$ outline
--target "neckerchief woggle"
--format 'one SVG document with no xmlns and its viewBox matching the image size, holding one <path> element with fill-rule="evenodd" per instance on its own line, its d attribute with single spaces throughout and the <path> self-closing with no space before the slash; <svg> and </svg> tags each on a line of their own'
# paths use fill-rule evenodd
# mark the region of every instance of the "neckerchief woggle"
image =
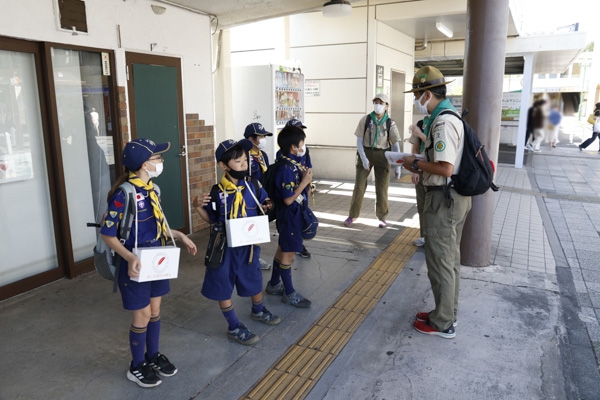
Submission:
<svg viewBox="0 0 600 400">
<path fill-rule="evenodd" d="M 140 178 L 132 172 L 130 172 L 129 177 L 129 182 L 135 186 L 147 191 L 149 196 L 157 226 L 157 235 L 155 239 L 158 240 L 162 236 L 166 238 L 167 236 L 167 231 L 166 222 L 163 214 L 159 204 L 159 200 L 154 188 L 152 181 L 149 181 L 147 184 Z M 137 207 L 137 203 L 135 206 Z"/>
</svg>

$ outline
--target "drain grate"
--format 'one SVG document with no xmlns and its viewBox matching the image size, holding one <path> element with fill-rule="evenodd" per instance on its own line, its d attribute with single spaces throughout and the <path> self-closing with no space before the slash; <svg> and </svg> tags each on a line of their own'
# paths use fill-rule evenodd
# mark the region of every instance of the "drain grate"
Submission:
<svg viewBox="0 0 600 400">
<path fill-rule="evenodd" d="M 247 400 L 288 399 L 304 399 L 344 347 L 372 309 L 391 285 L 415 251 L 412 241 L 419 237 L 419 229 L 405 227 L 402 232 L 388 245 L 363 274 L 337 300 L 305 334 L 298 342 L 290 347 L 271 368 L 242 398 Z"/>
</svg>

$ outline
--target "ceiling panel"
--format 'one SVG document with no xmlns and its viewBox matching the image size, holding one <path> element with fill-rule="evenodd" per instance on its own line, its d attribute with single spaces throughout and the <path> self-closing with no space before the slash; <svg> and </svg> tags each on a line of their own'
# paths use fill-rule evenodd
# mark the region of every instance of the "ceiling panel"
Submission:
<svg viewBox="0 0 600 400">
<path fill-rule="evenodd" d="M 414 39 L 417 43 L 428 42 L 440 42 L 449 40 L 464 40 L 466 36 L 467 17 L 466 12 L 466 0 L 369 0 L 349 0 L 353 7 L 376 6 L 376 19 Z M 322 5 L 328 0 L 166 0 L 157 0 L 167 5 L 176 6 L 217 17 L 212 26 L 219 29 L 282 16 L 321 10 Z M 562 73 L 581 50 L 560 50 L 539 52 L 534 68 L 536 73 Z M 436 22 L 441 22 L 453 32 L 452 39 L 448 39 L 445 35 L 436 29 Z M 510 15 L 508 23 L 508 37 L 518 36 L 513 16 Z M 507 58 L 506 71 L 512 71 L 519 67 Z M 447 60 L 448 68 L 456 69 L 455 61 Z"/>
</svg>

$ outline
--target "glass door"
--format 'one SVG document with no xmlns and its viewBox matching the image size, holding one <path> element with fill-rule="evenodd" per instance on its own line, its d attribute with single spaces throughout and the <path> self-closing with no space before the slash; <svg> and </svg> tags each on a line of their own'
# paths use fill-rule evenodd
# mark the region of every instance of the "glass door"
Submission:
<svg viewBox="0 0 600 400">
<path fill-rule="evenodd" d="M 8 46 L 5 41 L 0 41 L 0 227 L 0 252 L 2 259 L 0 266 L 0 287 L 58 267 L 58 260 L 50 193 L 43 129 L 35 54 L 36 48 L 32 45 L 20 43 L 18 47 L 24 50 L 31 47 L 31 52 L 5 50 Z"/>
<path fill-rule="evenodd" d="M 96 240 L 96 230 L 86 226 L 90 222 L 99 222 L 102 214 L 106 208 L 106 197 L 115 179 L 115 160 L 113 143 L 115 122 L 111 115 L 109 82 L 111 77 L 102 68 L 102 53 L 51 47 L 51 56 L 53 77 L 64 179 L 73 261 L 78 262 L 93 256 L 92 250 Z"/>
</svg>

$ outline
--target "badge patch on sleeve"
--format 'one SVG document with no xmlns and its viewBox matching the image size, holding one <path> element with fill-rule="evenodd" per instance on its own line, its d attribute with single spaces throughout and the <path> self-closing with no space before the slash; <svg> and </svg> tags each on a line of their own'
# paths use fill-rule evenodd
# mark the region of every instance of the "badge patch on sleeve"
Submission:
<svg viewBox="0 0 600 400">
<path fill-rule="evenodd" d="M 439 141 L 435 143 L 435 150 L 438 152 L 444 151 L 446 147 L 446 145 L 444 141 Z"/>
</svg>

